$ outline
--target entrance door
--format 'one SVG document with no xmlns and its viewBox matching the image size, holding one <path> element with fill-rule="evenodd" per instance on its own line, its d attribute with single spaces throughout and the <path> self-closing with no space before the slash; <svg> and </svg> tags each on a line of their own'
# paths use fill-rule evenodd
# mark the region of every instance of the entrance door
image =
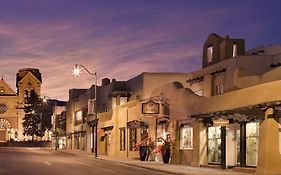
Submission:
<svg viewBox="0 0 281 175">
<path fill-rule="evenodd" d="M 215 164 L 221 164 L 221 127 L 219 126 L 215 127 L 209 127 L 208 130 L 208 163 Z"/>
<path fill-rule="evenodd" d="M 257 166 L 258 151 L 258 147 L 259 129 L 259 122 L 251 122 L 246 124 L 246 166 Z"/>
<path fill-rule="evenodd" d="M 226 136 L 226 166 L 229 167 L 229 166 L 231 167 L 239 165 L 240 159 L 239 161 L 240 153 L 240 125 L 238 124 L 232 124 L 227 127 Z"/>
<path fill-rule="evenodd" d="M 105 154 L 108 155 L 110 151 L 110 145 L 111 135 L 112 134 L 109 133 L 105 134 L 104 138 L 105 142 Z"/>
</svg>

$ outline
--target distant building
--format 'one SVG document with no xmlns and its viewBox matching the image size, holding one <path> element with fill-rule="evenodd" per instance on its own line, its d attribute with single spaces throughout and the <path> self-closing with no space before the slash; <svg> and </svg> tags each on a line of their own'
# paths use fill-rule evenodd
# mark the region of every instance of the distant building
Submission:
<svg viewBox="0 0 281 175">
<path fill-rule="evenodd" d="M 25 115 L 23 109 L 26 99 L 30 95 L 30 91 L 33 90 L 40 96 L 41 90 L 42 79 L 40 71 L 38 69 L 30 68 L 26 68 L 24 69 L 20 69 L 17 75 L 16 81 L 17 93 L 7 84 L 3 78 L 0 81 L 0 142 L 6 142 L 10 140 L 20 141 L 28 138 L 23 135 L 23 128 L 22 124 L 24 115 Z"/>
</svg>

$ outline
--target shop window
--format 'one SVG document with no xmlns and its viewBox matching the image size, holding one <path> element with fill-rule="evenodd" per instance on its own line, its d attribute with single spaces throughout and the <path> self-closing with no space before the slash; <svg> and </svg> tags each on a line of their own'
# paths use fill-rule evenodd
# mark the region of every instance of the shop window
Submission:
<svg viewBox="0 0 281 175">
<path fill-rule="evenodd" d="M 193 128 L 191 126 L 185 125 L 184 126 L 180 128 L 180 149 L 183 150 L 193 149 Z"/>
<path fill-rule="evenodd" d="M 207 61 L 208 63 L 212 62 L 213 58 L 213 47 L 211 44 L 207 49 Z"/>
<path fill-rule="evenodd" d="M 249 166 L 256 166 L 257 164 L 258 153 L 259 129 L 259 123 L 257 122 L 246 123 L 246 165 Z"/>
<path fill-rule="evenodd" d="M 129 150 L 132 151 L 137 142 L 137 128 L 130 128 L 129 133 L 130 142 L 129 145 Z"/>
<path fill-rule="evenodd" d="M 221 162 L 221 127 L 217 126 L 219 127 L 209 127 L 208 130 L 208 162 L 211 163 L 216 164 L 220 164 Z"/>
<path fill-rule="evenodd" d="M 125 149 L 126 145 L 126 139 L 125 128 L 120 128 L 120 151 L 125 151 L 126 147 Z"/>
<path fill-rule="evenodd" d="M 166 136 L 169 134 L 168 129 L 169 122 L 165 121 L 160 121 L 157 125 L 157 138 L 161 138 L 166 139 Z"/>
</svg>

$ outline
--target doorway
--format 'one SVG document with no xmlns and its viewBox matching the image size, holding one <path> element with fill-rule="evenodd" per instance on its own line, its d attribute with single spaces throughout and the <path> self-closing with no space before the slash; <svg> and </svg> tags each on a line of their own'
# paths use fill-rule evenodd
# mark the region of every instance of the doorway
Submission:
<svg viewBox="0 0 281 175">
<path fill-rule="evenodd" d="M 240 165 L 240 125 L 238 124 L 230 124 L 232 125 L 228 125 L 226 129 L 226 167 L 233 167 L 239 165 Z"/>
<path fill-rule="evenodd" d="M 257 166 L 258 153 L 259 129 L 259 122 L 251 122 L 246 124 L 246 166 Z"/>
<path fill-rule="evenodd" d="M 106 133 L 104 136 L 105 146 L 104 144 L 105 148 L 105 154 L 108 155 L 110 151 L 110 146 L 111 134 L 110 133 Z"/>
<path fill-rule="evenodd" d="M 221 136 L 221 127 L 219 126 L 215 126 L 211 127 L 208 127 L 208 163 L 211 164 L 221 164 L 221 141 L 222 143 Z"/>
</svg>

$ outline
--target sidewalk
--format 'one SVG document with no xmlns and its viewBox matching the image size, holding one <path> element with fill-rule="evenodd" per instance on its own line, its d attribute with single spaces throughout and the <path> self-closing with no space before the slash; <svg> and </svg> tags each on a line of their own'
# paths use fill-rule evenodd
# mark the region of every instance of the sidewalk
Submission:
<svg viewBox="0 0 281 175">
<path fill-rule="evenodd" d="M 124 164 L 131 166 L 134 166 L 148 169 L 162 172 L 180 175 L 252 175 L 255 173 L 245 173 L 233 171 L 232 169 L 226 170 L 221 169 L 217 168 L 191 167 L 193 166 L 184 165 L 180 164 L 164 164 L 159 162 L 147 161 L 134 160 L 127 158 L 121 158 L 98 155 L 97 159 L 116 162 Z M 58 150 L 65 153 L 67 153 L 77 155 L 90 158 L 94 158 L 94 154 L 85 152 L 86 151 L 74 150 Z"/>
</svg>

